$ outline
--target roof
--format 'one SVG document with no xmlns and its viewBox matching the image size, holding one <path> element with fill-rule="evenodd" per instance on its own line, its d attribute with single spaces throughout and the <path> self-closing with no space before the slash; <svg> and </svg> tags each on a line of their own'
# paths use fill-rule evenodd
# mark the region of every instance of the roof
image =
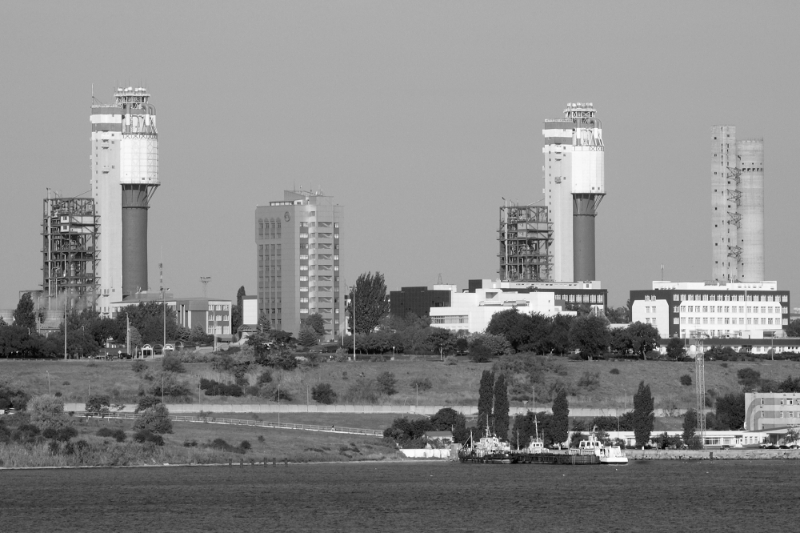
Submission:
<svg viewBox="0 0 800 533">
<path fill-rule="evenodd" d="M 424 433 L 425 436 L 433 438 L 452 438 L 453 436 L 452 432 L 450 431 L 428 431 Z"/>
</svg>

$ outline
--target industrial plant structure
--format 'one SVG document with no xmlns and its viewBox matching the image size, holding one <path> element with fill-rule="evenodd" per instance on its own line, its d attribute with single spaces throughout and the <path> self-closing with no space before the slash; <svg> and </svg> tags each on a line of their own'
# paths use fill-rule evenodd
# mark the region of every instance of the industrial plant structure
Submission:
<svg viewBox="0 0 800 533">
<path fill-rule="evenodd" d="M 97 252 L 99 259 L 99 287 L 96 308 L 103 316 L 110 316 L 111 304 L 148 288 L 147 231 L 147 213 L 152 196 L 160 183 L 158 173 L 158 138 L 155 107 L 149 103 L 150 95 L 145 88 L 117 88 L 114 105 L 102 104 L 95 100 L 92 105 L 91 118 L 91 189 L 100 226 L 97 242 Z"/>
<path fill-rule="evenodd" d="M 344 207 L 333 204 L 333 198 L 318 191 L 284 191 L 284 200 L 271 202 L 266 206 L 257 206 L 255 212 L 255 238 L 257 254 L 258 290 L 258 308 L 272 328 L 299 334 L 302 319 L 317 313 L 323 317 L 326 341 L 344 332 L 344 303 L 340 270 L 340 250 Z"/>
<path fill-rule="evenodd" d="M 500 279 L 508 281 L 552 281 L 552 272 L 551 246 L 553 242 L 553 225 L 548 219 L 548 207 L 529 205 L 528 206 L 505 205 L 500 207 L 500 227 L 499 231 L 500 251 Z"/>
<path fill-rule="evenodd" d="M 42 230 L 43 278 L 41 295 L 52 301 L 64 296 L 73 300 L 95 301 L 97 289 L 97 271 L 99 260 L 97 249 L 99 222 L 94 200 L 90 198 L 63 198 L 48 190 L 48 197 L 44 200 Z"/>
<path fill-rule="evenodd" d="M 755 282 L 764 281 L 764 207 L 763 184 L 764 175 L 763 140 L 737 140 L 735 126 L 713 126 L 711 130 L 712 146 L 711 184 L 712 188 L 712 279 L 719 282 Z"/>
</svg>

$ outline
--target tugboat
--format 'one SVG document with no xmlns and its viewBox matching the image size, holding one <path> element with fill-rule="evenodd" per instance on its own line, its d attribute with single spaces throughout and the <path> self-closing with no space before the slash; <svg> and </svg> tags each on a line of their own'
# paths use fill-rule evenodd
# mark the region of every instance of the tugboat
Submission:
<svg viewBox="0 0 800 533">
<path fill-rule="evenodd" d="M 458 455 L 460 462 L 499 464 L 511 464 L 511 448 L 509 444 L 500 440 L 496 435 L 489 433 L 488 428 L 485 435 L 475 444 L 472 434 L 459 451 Z"/>
<path fill-rule="evenodd" d="M 580 455 L 593 455 L 598 458 L 600 464 L 605 464 L 624 465 L 628 463 L 628 460 L 624 453 L 619 446 L 606 446 L 597 439 L 593 431 L 587 440 L 580 441 L 578 451 Z"/>
</svg>

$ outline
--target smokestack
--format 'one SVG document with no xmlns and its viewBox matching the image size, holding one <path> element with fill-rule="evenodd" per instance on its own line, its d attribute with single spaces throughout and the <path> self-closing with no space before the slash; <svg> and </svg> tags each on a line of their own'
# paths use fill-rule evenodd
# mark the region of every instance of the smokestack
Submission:
<svg viewBox="0 0 800 533">
<path fill-rule="evenodd" d="M 148 212 L 149 206 L 148 189 L 147 185 L 122 185 L 122 266 L 123 296 L 126 297 L 135 293 L 140 289 L 147 290 L 148 286 L 147 232 L 148 224 Z"/>
<path fill-rule="evenodd" d="M 590 195 L 574 194 L 573 199 L 573 256 L 575 281 L 588 281 L 595 280 L 595 232 L 596 200 Z"/>
</svg>

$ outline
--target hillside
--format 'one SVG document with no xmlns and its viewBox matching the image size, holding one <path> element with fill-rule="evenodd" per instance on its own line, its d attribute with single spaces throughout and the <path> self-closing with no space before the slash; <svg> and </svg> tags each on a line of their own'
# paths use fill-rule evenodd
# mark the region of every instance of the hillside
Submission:
<svg viewBox="0 0 800 533">
<path fill-rule="evenodd" d="M 420 360 L 410 360 L 379 362 L 328 362 L 311 369 L 273 372 L 274 381 L 291 395 L 293 403 L 305 404 L 307 391 L 318 383 L 329 383 L 341 398 L 359 377 L 373 379 L 383 372 L 391 372 L 397 380 L 397 394 L 382 397 L 380 403 L 402 405 L 452 405 L 477 403 L 478 383 L 483 370 L 492 368 L 492 363 L 478 364 L 459 358 L 456 365 Z M 635 361 L 568 361 L 561 358 L 542 358 L 550 369 L 542 374 L 541 384 L 535 386 L 537 406 L 550 406 L 548 391 L 553 383 L 561 381 L 571 390 L 570 405 L 577 407 L 613 408 L 630 409 L 633 395 L 640 381 L 650 384 L 657 408 L 686 408 L 694 405 L 694 384 L 686 386 L 680 384 L 681 375 L 689 375 L 694 380 L 694 363 Z M 132 370 L 130 361 L 39 361 L 1 360 L 0 365 L 0 380 L 22 387 L 31 394 L 60 393 L 65 401 L 84 402 L 90 393 L 108 394 L 114 403 L 133 403 L 140 389 L 153 386 Z M 736 375 L 739 369 L 749 367 L 758 370 L 763 378 L 782 380 L 791 375 L 800 375 L 800 363 L 788 361 L 740 362 L 712 362 L 705 363 L 706 389 L 722 394 L 741 390 Z M 193 403 L 197 401 L 200 378 L 230 381 L 231 377 L 212 370 L 208 363 L 185 364 L 187 372 L 179 377 L 193 389 Z M 202 403 L 245 404 L 267 402 L 257 397 L 211 397 L 201 393 Z M 530 397 L 529 386 L 522 379 L 512 395 L 519 399 L 511 405 L 523 405 L 522 400 Z M 417 393 L 413 381 L 430 380 L 431 389 Z M 151 374 L 156 375 L 160 368 L 160 361 L 148 363 Z M 254 385 L 259 372 L 250 372 L 248 378 Z M 581 385 L 587 373 L 594 385 Z"/>
</svg>

